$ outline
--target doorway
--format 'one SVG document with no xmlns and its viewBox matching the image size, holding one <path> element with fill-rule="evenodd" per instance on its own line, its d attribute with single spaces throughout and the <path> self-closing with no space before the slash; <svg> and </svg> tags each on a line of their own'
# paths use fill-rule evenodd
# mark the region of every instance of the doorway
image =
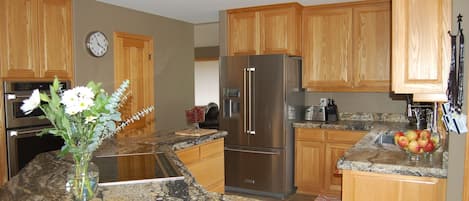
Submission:
<svg viewBox="0 0 469 201">
<path fill-rule="evenodd" d="M 126 119 L 143 108 L 148 106 L 155 105 L 154 100 L 154 63 L 153 38 L 150 36 L 139 35 L 120 32 L 114 32 L 114 84 L 117 89 L 121 83 L 127 79 L 130 81 L 126 102 L 121 109 L 123 119 Z M 155 125 L 155 120 L 154 115 L 148 115 L 128 126 L 119 134 L 119 136 L 152 134 L 156 130 Z"/>
</svg>

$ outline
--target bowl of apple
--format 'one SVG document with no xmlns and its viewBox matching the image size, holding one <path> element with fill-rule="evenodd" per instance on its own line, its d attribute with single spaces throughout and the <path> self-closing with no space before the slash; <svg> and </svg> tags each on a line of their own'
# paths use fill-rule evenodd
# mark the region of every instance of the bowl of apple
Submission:
<svg viewBox="0 0 469 201">
<path fill-rule="evenodd" d="M 431 158 L 432 153 L 436 151 L 440 146 L 440 135 L 437 133 L 432 133 L 431 131 L 424 129 L 426 130 L 408 130 L 404 132 L 399 131 L 394 134 L 394 141 L 396 145 L 397 145 L 408 154 L 410 160 L 420 160 L 422 155 L 426 158 L 432 159 Z"/>
</svg>

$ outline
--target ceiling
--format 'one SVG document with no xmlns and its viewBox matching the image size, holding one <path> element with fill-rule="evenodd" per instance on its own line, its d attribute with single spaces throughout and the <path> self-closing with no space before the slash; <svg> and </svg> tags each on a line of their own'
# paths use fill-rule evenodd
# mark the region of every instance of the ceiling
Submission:
<svg viewBox="0 0 469 201">
<path fill-rule="evenodd" d="M 228 9 L 264 5 L 291 2 L 296 0 L 97 0 L 97 1 L 110 4 L 132 9 L 144 12 L 162 16 L 187 22 L 195 24 L 218 22 L 218 11 Z M 309 5 L 313 5 L 333 3 L 352 1 L 357 1 L 355 0 L 297 0 L 297 2 L 305 6 Z"/>
</svg>

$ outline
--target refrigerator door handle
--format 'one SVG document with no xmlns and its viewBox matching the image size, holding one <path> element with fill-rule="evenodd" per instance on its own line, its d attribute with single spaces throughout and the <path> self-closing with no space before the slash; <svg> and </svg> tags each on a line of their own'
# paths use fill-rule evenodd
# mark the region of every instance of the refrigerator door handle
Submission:
<svg viewBox="0 0 469 201">
<path fill-rule="evenodd" d="M 247 101 L 247 94 L 246 79 L 246 75 L 248 72 L 247 68 L 244 68 L 243 71 L 243 100 L 244 98 L 243 107 L 243 112 L 244 110 L 243 116 L 244 114 L 243 121 L 243 132 L 247 134 L 248 134 L 247 121 L 247 117 L 248 117 L 247 113 L 247 109 L 246 105 Z"/>
<path fill-rule="evenodd" d="M 273 152 L 261 151 L 247 150 L 243 149 L 239 149 L 229 148 L 225 147 L 224 150 L 227 151 L 231 151 L 247 153 L 261 154 L 274 155 L 280 155 L 280 152 Z"/>
<path fill-rule="evenodd" d="M 253 104 L 252 102 L 254 94 L 252 91 L 253 91 L 253 78 L 255 70 L 255 68 L 253 67 L 249 67 L 248 69 L 247 67 L 248 75 L 248 90 L 249 88 L 248 97 L 248 108 L 249 120 L 248 125 L 249 123 L 248 130 L 247 134 L 255 135 L 255 133 L 253 125 L 253 108 L 252 110 Z"/>
</svg>

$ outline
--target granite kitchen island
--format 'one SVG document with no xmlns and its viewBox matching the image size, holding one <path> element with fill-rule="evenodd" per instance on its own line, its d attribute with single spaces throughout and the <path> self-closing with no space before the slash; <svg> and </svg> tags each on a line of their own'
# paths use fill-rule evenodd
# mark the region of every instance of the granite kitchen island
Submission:
<svg viewBox="0 0 469 201">
<path fill-rule="evenodd" d="M 152 135 L 108 139 L 95 153 L 96 156 L 107 155 L 118 155 L 148 153 L 164 153 L 167 157 L 178 169 L 185 179 L 181 180 L 168 180 L 154 181 L 132 184 L 121 184 L 109 186 L 99 186 L 97 192 L 96 196 L 92 201 L 106 200 L 104 201 L 149 200 L 249 200 L 244 198 L 216 193 L 206 191 L 201 185 L 196 182 L 194 178 L 177 156 L 175 151 L 212 141 L 226 136 L 228 132 L 220 131 L 216 133 L 200 137 L 182 136 L 176 135 L 172 132 L 160 132 Z M 0 200 L 4 201 L 13 200 L 32 200 L 36 201 L 67 200 L 72 200 L 65 190 L 66 174 L 72 163 L 71 159 L 57 157 L 55 152 L 48 152 L 39 155 L 32 161 L 5 185 L 0 190 Z"/>
</svg>

